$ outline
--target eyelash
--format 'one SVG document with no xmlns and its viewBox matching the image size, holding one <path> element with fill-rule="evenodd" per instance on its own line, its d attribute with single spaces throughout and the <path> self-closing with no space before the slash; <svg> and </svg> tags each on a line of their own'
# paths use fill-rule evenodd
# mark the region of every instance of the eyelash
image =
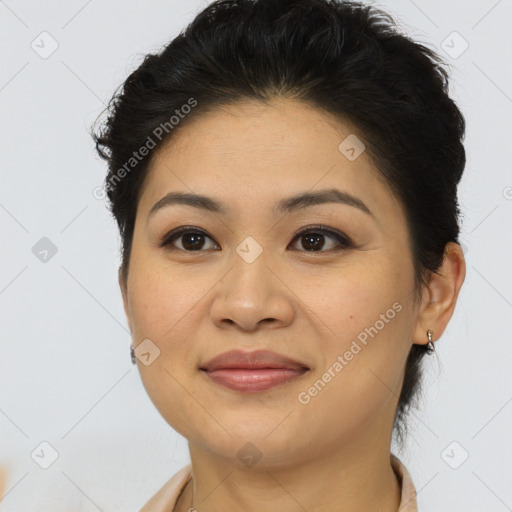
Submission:
<svg viewBox="0 0 512 512">
<path fill-rule="evenodd" d="M 335 239 L 342 248 L 316 251 L 299 250 L 300 252 L 313 253 L 330 253 L 354 247 L 354 245 L 350 239 L 345 235 L 329 228 L 323 225 L 311 225 L 306 228 L 301 230 L 294 235 L 292 242 L 301 237 L 310 233 L 326 235 Z M 214 241 L 215 240 L 202 230 L 194 227 L 195 226 L 183 226 L 172 231 L 165 235 L 159 247 L 165 247 L 169 249 L 188 253 L 199 252 L 205 252 L 204 250 L 190 251 L 177 248 L 172 246 L 172 242 L 178 239 L 185 234 L 200 234 L 205 236 Z"/>
</svg>

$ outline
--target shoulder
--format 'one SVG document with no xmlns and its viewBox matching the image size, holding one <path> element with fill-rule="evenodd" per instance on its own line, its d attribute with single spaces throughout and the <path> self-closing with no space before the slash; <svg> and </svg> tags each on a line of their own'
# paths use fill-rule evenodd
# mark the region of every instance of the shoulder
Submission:
<svg viewBox="0 0 512 512">
<path fill-rule="evenodd" d="M 173 510 L 179 495 L 187 483 L 191 476 L 191 465 L 189 464 L 180 470 L 155 494 L 152 497 L 140 510 L 140 512 L 168 512 Z"/>
</svg>

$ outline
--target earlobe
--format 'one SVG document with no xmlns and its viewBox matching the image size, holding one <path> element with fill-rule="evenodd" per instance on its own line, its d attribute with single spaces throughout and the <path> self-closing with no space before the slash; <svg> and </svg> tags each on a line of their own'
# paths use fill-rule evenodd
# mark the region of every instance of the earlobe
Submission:
<svg viewBox="0 0 512 512">
<path fill-rule="evenodd" d="M 432 342 L 440 338 L 453 314 L 461 287 L 464 281 L 466 272 L 465 258 L 460 245 L 450 241 L 446 246 L 442 265 L 438 272 L 432 274 L 428 289 L 424 291 L 426 297 L 421 306 L 414 336 L 414 342 L 420 344 L 428 344 L 427 331 L 432 330 Z"/>
</svg>

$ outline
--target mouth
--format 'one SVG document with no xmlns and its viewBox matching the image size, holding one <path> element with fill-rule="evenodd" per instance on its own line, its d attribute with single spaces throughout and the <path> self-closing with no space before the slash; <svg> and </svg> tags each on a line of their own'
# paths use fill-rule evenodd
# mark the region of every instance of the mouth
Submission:
<svg viewBox="0 0 512 512">
<path fill-rule="evenodd" d="M 199 368 L 210 379 L 215 383 L 236 391 L 249 392 L 259 392 L 268 390 L 272 388 L 286 384 L 297 379 L 311 370 L 304 364 L 290 358 L 274 352 L 260 350 L 252 352 L 232 351 L 221 354 Z"/>
<path fill-rule="evenodd" d="M 263 369 L 228 369 L 209 371 L 204 370 L 207 376 L 216 383 L 228 388 L 238 391 L 249 392 L 258 392 L 265 391 L 292 381 L 308 372 L 308 369 L 296 370 L 269 368 Z"/>
</svg>

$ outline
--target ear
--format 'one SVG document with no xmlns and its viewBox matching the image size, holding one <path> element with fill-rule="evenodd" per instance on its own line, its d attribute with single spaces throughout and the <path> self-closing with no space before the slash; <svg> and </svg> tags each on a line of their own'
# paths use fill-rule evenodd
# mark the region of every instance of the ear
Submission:
<svg viewBox="0 0 512 512">
<path fill-rule="evenodd" d="M 431 281 L 423 293 L 423 298 L 414 335 L 414 343 L 423 344 L 428 344 L 427 332 L 430 328 L 433 332 L 432 341 L 439 339 L 443 333 L 454 311 L 460 289 L 465 279 L 466 269 L 464 254 L 460 245 L 454 242 L 449 242 L 446 246 L 442 265 L 437 274 L 432 272 Z"/>
<path fill-rule="evenodd" d="M 123 276 L 121 266 L 118 271 L 118 282 L 120 287 L 123 303 L 125 313 L 129 327 L 131 333 L 132 331 L 131 320 L 131 316 L 129 310 L 128 304 L 127 281 Z"/>
</svg>

